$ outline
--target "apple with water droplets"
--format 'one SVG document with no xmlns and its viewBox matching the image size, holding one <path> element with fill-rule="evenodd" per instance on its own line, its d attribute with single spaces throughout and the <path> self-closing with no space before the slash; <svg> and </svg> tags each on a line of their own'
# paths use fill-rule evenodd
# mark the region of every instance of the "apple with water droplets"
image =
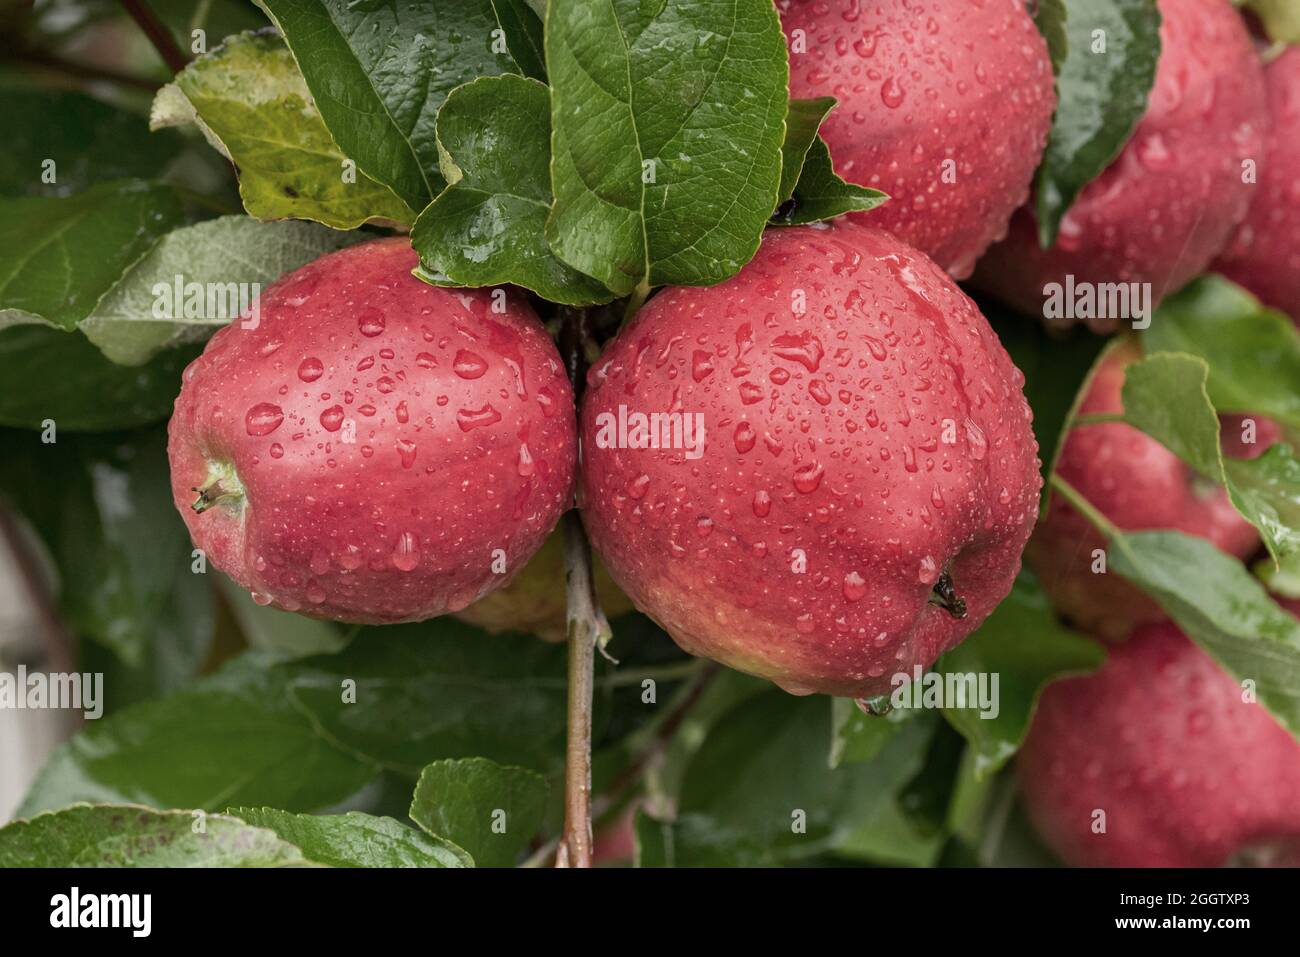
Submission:
<svg viewBox="0 0 1300 957">
<path fill-rule="evenodd" d="M 979 310 L 935 263 L 888 233 L 849 223 L 768 231 L 755 258 L 733 278 L 716 286 L 665 288 L 645 305 L 590 369 L 581 414 L 580 504 L 590 538 L 621 589 L 688 651 L 770 679 L 791 692 L 863 697 L 888 691 L 893 675 L 928 665 L 976 628 L 1010 590 L 1037 511 L 1041 477 L 1022 378 Z"/>
<path fill-rule="evenodd" d="M 916 3 L 912 0 L 886 0 L 865 5 L 806 0 L 779 0 L 778 5 L 790 48 L 791 96 L 799 99 L 832 96 L 839 102 L 821 128 L 837 173 L 847 180 L 887 192 L 892 201 L 852 218 L 889 231 L 924 252 L 957 278 L 966 278 L 988 245 L 1004 236 L 1012 213 L 1028 199 L 1032 179 L 1047 141 L 1056 102 L 1053 71 L 1046 43 L 1021 0 Z"/>
<path fill-rule="evenodd" d="M 1235 680 L 1168 621 L 1142 625 L 1128 640 L 1111 648 L 1107 662 L 1094 674 L 1062 680 L 1045 689 L 1018 760 L 1018 773 L 1027 813 L 1046 841 L 1069 865 L 1101 867 L 1217 867 L 1231 864 L 1300 866 L 1300 744 Z"/>
<path fill-rule="evenodd" d="M 1265 68 L 1271 115 L 1264 161 L 1260 165 L 1251 208 L 1222 256 L 1215 263 L 1213 268 L 1253 292 L 1267 305 L 1287 312 L 1295 322 L 1300 323 L 1300 168 L 1296 167 L 1300 153 L 1300 47 L 1289 47 Z"/>
<path fill-rule="evenodd" d="M 1124 423 L 1076 425 L 1067 435 L 1056 466 L 1057 473 L 1119 528 L 1127 530 L 1170 529 L 1206 539 L 1225 553 L 1244 559 L 1259 547 L 1259 534 L 1236 510 L 1224 489 L 1196 472 L 1157 440 Z M 1029 543 L 1025 561 L 1036 574 L 1056 609 L 1080 628 L 1109 640 L 1120 639 L 1140 623 L 1157 621 L 1165 616 L 1156 602 L 1108 568 L 1104 537 L 1085 516 L 1056 494 Z M 1093 375 L 1078 409 L 1080 415 L 1118 414 L 1123 411 L 1122 390 L 1128 365 L 1141 357 L 1137 347 L 1127 343 L 1109 352 Z M 1223 418 L 1223 451 L 1240 459 L 1260 455 L 1277 438 L 1278 427 L 1266 418 Z"/>
<path fill-rule="evenodd" d="M 1039 244 L 1034 214 L 1027 206 L 1014 216 L 1008 237 L 981 260 L 975 278 L 976 284 L 1030 314 L 1044 314 L 1047 285 L 1074 282 L 1076 289 L 1116 283 L 1149 283 L 1151 308 L 1204 271 L 1224 247 L 1252 200 L 1251 173 L 1264 160 L 1264 135 L 1269 119 L 1262 68 L 1245 24 L 1228 0 L 1158 0 L 1162 48 L 1147 110 L 1120 156 L 1081 192 L 1061 222 L 1055 245 L 1044 251 Z M 1127 315 L 1112 314 L 1080 317 L 1097 331 L 1111 331 L 1123 320 L 1143 320 L 1130 305 Z M 1076 320 L 1069 312 L 1048 319 L 1065 326 Z"/>
<path fill-rule="evenodd" d="M 197 547 L 260 602 L 318 617 L 374 624 L 418 620 L 458 610 L 509 581 L 541 545 L 571 501 L 577 457 L 573 393 L 556 348 L 528 303 L 516 291 L 435 288 L 410 274 L 419 259 L 405 239 L 369 242 L 330 254 L 282 278 L 262 295 L 258 310 L 220 330 L 185 372 L 168 433 L 173 495 Z"/>
</svg>

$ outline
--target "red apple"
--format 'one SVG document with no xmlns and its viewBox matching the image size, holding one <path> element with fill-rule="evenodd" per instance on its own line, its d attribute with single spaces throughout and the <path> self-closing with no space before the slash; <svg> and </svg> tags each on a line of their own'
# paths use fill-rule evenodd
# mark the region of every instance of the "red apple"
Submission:
<svg viewBox="0 0 1300 957">
<path fill-rule="evenodd" d="M 1049 845 L 1070 865 L 1122 867 L 1217 867 L 1231 862 L 1300 864 L 1300 744 L 1259 704 L 1246 699 L 1242 687 L 1168 621 L 1141 626 L 1129 640 L 1112 648 L 1104 666 L 1092 675 L 1062 680 L 1046 688 L 1018 760 L 1018 774 L 1028 815 Z"/>
<path fill-rule="evenodd" d="M 522 296 L 502 290 L 451 290 L 425 285 L 410 274 L 418 258 L 404 239 L 358 245 L 329 255 L 278 280 L 261 298 L 259 322 L 235 322 L 219 331 L 187 370 L 168 433 L 173 495 L 195 542 L 213 562 L 263 603 L 324 618 L 370 623 L 418 620 L 463 608 L 509 579 L 538 548 L 571 501 L 576 454 L 573 394 L 555 346 Z"/>
<path fill-rule="evenodd" d="M 1156 440 L 1125 424 L 1077 425 L 1064 441 L 1056 471 L 1121 530 L 1172 529 L 1209 540 L 1220 550 L 1244 559 L 1260 545 L 1257 531 L 1235 510 L 1223 488 L 1201 477 Z M 1105 539 L 1083 515 L 1055 495 L 1024 556 L 1059 611 L 1080 628 L 1108 639 L 1120 639 L 1137 624 L 1163 619 L 1159 606 L 1135 587 L 1099 563 L 1093 552 L 1105 549 Z M 1097 371 L 1080 406 L 1080 414 L 1121 413 L 1121 393 L 1127 365 L 1139 357 L 1136 348 L 1122 347 L 1108 356 Z M 1270 443 L 1277 427 L 1262 418 L 1257 425 L 1256 445 L 1243 447 L 1240 426 L 1224 428 L 1225 450 L 1255 455 Z"/>
<path fill-rule="evenodd" d="M 778 5 L 791 47 L 791 95 L 799 99 L 833 95 L 839 102 L 821 129 L 838 173 L 847 180 L 882 190 L 892 197 L 883 207 L 855 218 L 891 232 L 927 254 L 957 278 L 965 278 L 990 244 L 1005 235 L 1012 212 L 1025 202 L 1049 132 L 1056 99 L 1048 48 L 1020 0 L 918 4 L 905 0 L 865 3 L 828 3 L 823 0 L 779 0 Z"/>
<path fill-rule="evenodd" d="M 1244 174 L 1249 163 L 1262 161 L 1268 112 L 1262 71 L 1246 26 L 1227 0 L 1157 0 L 1163 19 L 1160 33 L 1163 46 L 1147 111 L 1120 157 L 1083 190 L 1062 221 L 1056 244 L 1046 252 L 1039 247 L 1034 216 L 1028 206 L 1014 216 L 1009 237 L 988 252 L 975 275 L 977 284 L 1031 315 L 1043 313 L 1046 286 L 1074 277 L 1075 284 L 1151 283 L 1151 307 L 1204 271 L 1225 246 L 1234 228 L 1244 217 L 1253 194 Z M 1112 330 L 1125 315 L 1088 320 L 1097 330 Z"/>
<path fill-rule="evenodd" d="M 1267 139 L 1266 157 L 1261 165 L 1250 211 L 1224 253 L 1212 267 L 1251 291 L 1268 305 L 1286 312 L 1300 323 L 1300 159 L 1300 49 L 1291 46 L 1265 69 L 1272 120 Z"/>
<path fill-rule="evenodd" d="M 768 232 L 757 255 L 736 277 L 714 287 L 666 288 L 642 309 L 591 369 L 582 414 L 581 502 L 587 530 L 618 585 L 687 651 L 772 680 L 791 692 L 863 696 L 889 689 L 892 674 L 929 664 L 971 632 L 1008 593 L 1035 516 L 1041 482 L 1022 378 L 979 310 L 928 257 L 880 230 L 845 223 Z M 639 415 L 670 430 L 655 432 L 660 447 L 642 447 Z"/>
</svg>

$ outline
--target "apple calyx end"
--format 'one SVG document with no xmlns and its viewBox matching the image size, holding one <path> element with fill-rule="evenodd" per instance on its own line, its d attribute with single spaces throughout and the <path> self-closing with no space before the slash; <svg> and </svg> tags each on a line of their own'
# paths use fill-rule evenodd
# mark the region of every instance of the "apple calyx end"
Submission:
<svg viewBox="0 0 1300 957">
<path fill-rule="evenodd" d="M 966 601 L 956 593 L 950 572 L 946 567 L 934 585 L 928 599 L 930 603 L 946 610 L 953 619 L 958 620 L 964 619 L 967 614 L 967 608 Z"/>
<path fill-rule="evenodd" d="M 222 501 L 231 502 L 242 500 L 244 493 L 243 485 L 231 467 L 210 466 L 208 480 L 201 486 L 194 487 L 190 490 L 198 493 L 198 497 L 191 503 L 191 509 L 196 513 L 200 514 Z"/>
</svg>

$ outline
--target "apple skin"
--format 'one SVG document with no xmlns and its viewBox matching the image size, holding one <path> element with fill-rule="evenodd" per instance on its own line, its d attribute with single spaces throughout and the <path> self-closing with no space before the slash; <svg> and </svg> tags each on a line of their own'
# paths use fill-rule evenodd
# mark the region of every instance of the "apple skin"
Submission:
<svg viewBox="0 0 1300 957">
<path fill-rule="evenodd" d="M 923 9 L 907 0 L 885 0 L 858 8 L 816 0 L 782 0 L 778 5 L 787 37 L 802 29 L 807 51 L 791 53 L 791 94 L 795 99 L 834 96 L 839 102 L 821 128 L 838 174 L 847 180 L 887 192 L 892 200 L 871 213 L 853 214 L 863 224 L 885 229 L 927 254 L 958 279 L 966 278 L 989 245 L 1005 235 L 1012 212 L 1029 198 L 1031 182 L 1046 144 L 1056 103 L 1054 76 L 1046 44 L 1020 0 L 991 0 L 987 3 L 933 3 Z"/>
<path fill-rule="evenodd" d="M 1126 530 L 1171 529 L 1206 539 L 1222 551 L 1243 559 L 1259 546 L 1258 532 L 1235 510 L 1224 490 L 1201 479 L 1178 457 L 1154 439 L 1127 425 L 1116 423 L 1073 427 L 1062 448 L 1055 470 L 1118 527 Z M 1093 550 L 1105 548 L 1106 542 L 1089 520 L 1055 494 L 1025 553 L 1026 564 L 1035 572 L 1055 608 L 1081 629 L 1111 641 L 1122 638 L 1139 623 L 1157 621 L 1165 617 L 1157 604 L 1114 572 L 1092 573 Z M 1098 368 L 1079 407 L 1079 414 L 1122 412 L 1121 392 L 1127 365 L 1141 357 L 1135 347 L 1123 346 L 1110 353 Z M 1225 452 L 1243 457 L 1262 452 L 1276 434 L 1276 426 L 1264 418 L 1257 421 L 1257 444 L 1249 449 L 1240 443 L 1240 428 L 1226 421 L 1223 431 Z"/>
<path fill-rule="evenodd" d="M 168 431 L 173 496 L 195 542 L 213 563 L 263 603 L 317 617 L 371 624 L 419 620 L 461 609 L 509 579 L 538 549 L 572 499 L 577 450 L 572 391 L 557 351 L 527 302 L 503 289 L 505 312 L 494 314 L 492 291 L 435 289 L 410 275 L 418 257 L 403 238 L 373 242 L 332 253 L 280 279 L 261 296 L 260 324 L 250 330 L 235 322 L 214 334 L 203 354 L 187 368 Z M 201 513 L 193 508 L 196 492 L 215 476 L 242 486 L 242 494 L 218 499 Z"/>
<path fill-rule="evenodd" d="M 1224 248 L 1233 230 L 1242 220 L 1255 193 L 1243 180 L 1243 162 L 1262 160 L 1268 111 L 1262 70 L 1244 22 L 1227 0 L 1159 0 L 1163 49 L 1147 111 L 1120 155 L 1099 177 L 1085 187 L 1063 219 L 1056 244 L 1046 252 L 1039 247 L 1034 213 L 1026 206 L 1013 217 L 1009 235 L 980 261 L 974 283 L 1029 315 L 1043 314 L 1045 285 L 1074 276 L 1076 283 L 1150 282 L 1153 307 L 1201 273 Z M 1119 321 L 1113 317 L 1089 322 L 1098 331 L 1112 331 Z"/>
<path fill-rule="evenodd" d="M 932 260 L 884 231 L 841 222 L 833 226 L 769 230 L 755 258 L 734 278 L 710 288 L 669 287 L 647 303 L 590 370 L 581 416 L 580 502 L 590 538 L 619 586 L 687 651 L 771 680 L 790 692 L 860 697 L 888 691 L 893 674 L 929 664 L 968 635 L 1009 592 L 1036 514 L 1041 479 L 1022 378 L 979 310 Z M 702 414 L 706 442 L 695 459 L 685 449 L 619 448 L 602 436 L 602 415 L 617 415 L 621 404 L 630 412 Z M 967 605 L 964 619 L 930 601 L 950 565 L 952 589 Z"/>
<path fill-rule="evenodd" d="M 1261 165 L 1250 210 L 1225 251 L 1212 268 L 1251 291 L 1266 304 L 1286 312 L 1300 324 L 1300 161 L 1296 160 L 1300 153 L 1300 47 L 1291 47 L 1265 68 L 1272 122 L 1268 131 L 1265 160 Z"/>
<path fill-rule="evenodd" d="M 1300 745 L 1260 704 L 1243 702 L 1241 686 L 1168 621 L 1141 626 L 1126 642 L 1111 648 L 1106 663 L 1094 674 L 1057 681 L 1045 689 L 1016 765 L 1027 815 L 1050 847 L 1069 865 L 1100 867 L 1217 867 L 1231 862 L 1300 864 Z M 1092 833 L 1094 809 L 1105 811 L 1106 834 Z"/>
<path fill-rule="evenodd" d="M 459 619 L 493 633 L 512 631 L 535 635 L 547 641 L 560 642 L 567 638 L 566 612 L 567 608 L 562 530 L 556 529 L 523 569 L 507 584 L 491 592 L 455 615 Z M 611 619 L 632 610 L 632 604 L 612 580 L 599 557 L 593 554 L 593 573 L 599 605 L 606 617 Z"/>
</svg>

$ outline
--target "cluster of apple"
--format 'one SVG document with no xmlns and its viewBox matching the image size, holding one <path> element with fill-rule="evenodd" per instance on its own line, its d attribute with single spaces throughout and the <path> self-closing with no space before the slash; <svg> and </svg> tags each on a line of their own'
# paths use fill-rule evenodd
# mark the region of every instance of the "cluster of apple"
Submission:
<svg viewBox="0 0 1300 957">
<path fill-rule="evenodd" d="M 1159 297 L 1214 265 L 1274 305 L 1300 316 L 1300 195 L 1283 159 L 1300 146 L 1300 51 L 1262 67 L 1248 29 L 1227 0 L 1161 0 L 1163 51 L 1148 111 L 1125 150 L 1071 207 L 1054 248 L 1041 250 L 1026 202 L 1057 102 L 1047 46 L 1021 2 L 912 4 L 779 3 L 787 34 L 804 36 L 808 52 L 791 57 L 792 96 L 834 95 L 840 103 L 822 131 L 841 176 L 889 192 L 891 203 L 832 225 L 769 230 L 754 260 L 721 285 L 659 289 L 593 361 L 578 404 L 563 361 L 528 298 L 518 290 L 436 288 L 411 276 L 418 258 L 403 237 L 342 249 L 285 277 L 263 296 L 259 325 L 224 327 L 187 371 L 170 428 L 173 491 L 197 544 L 261 603 L 343 622 L 392 623 L 452 613 L 560 637 L 563 617 L 561 559 L 553 544 L 519 577 L 575 498 L 617 604 L 624 593 L 687 650 L 773 681 L 792 692 L 864 697 L 889 689 L 893 674 L 927 666 L 973 631 L 1009 592 L 1025 550 L 1061 613 L 1106 639 L 1131 636 L 1097 675 L 1056 684 L 1046 695 L 1021 766 L 1032 813 L 1059 852 L 1076 863 L 1204 863 L 1300 828 L 1300 747 L 1262 711 L 1235 704 L 1236 686 L 1128 586 L 1086 567 L 1096 535 L 1069 506 L 1056 501 L 1035 532 L 1042 478 L 1021 375 L 957 278 L 1039 313 L 1044 285 L 1071 275 L 1082 281 L 1151 283 Z M 1125 425 L 1077 428 L 1066 441 L 1059 470 L 1121 528 L 1176 527 L 1244 558 L 1259 542 L 1219 489 L 1202 491 L 1171 452 Z M 1092 380 L 1084 411 L 1116 411 L 1128 354 L 1117 351 Z M 1088 834 L 1088 809 L 1111 807 L 1116 825 L 1104 840 Z M 1272 155 L 1255 187 L 1242 183 L 1242 162 Z M 956 160 L 959 187 L 940 181 L 942 160 Z M 878 66 L 903 67 L 882 82 Z"/>
</svg>

